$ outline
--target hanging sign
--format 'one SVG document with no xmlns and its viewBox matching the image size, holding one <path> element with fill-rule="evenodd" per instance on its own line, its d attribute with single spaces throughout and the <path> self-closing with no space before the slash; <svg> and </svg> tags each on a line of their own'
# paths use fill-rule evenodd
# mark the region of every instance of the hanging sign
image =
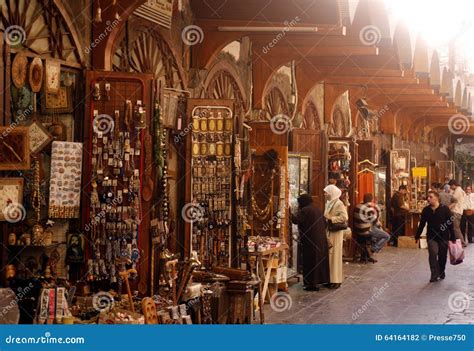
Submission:
<svg viewBox="0 0 474 351">
<path fill-rule="evenodd" d="M 427 177 L 427 168 L 425 167 L 414 167 L 416 168 L 412 168 L 412 176 L 415 177 Z"/>
</svg>

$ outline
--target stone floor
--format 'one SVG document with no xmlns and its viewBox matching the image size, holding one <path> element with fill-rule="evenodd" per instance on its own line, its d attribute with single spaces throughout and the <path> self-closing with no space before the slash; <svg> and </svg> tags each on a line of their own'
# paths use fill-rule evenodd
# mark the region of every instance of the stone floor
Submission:
<svg viewBox="0 0 474 351">
<path fill-rule="evenodd" d="M 474 324 L 474 244 L 470 244 L 465 250 L 466 258 L 461 265 L 453 266 L 448 263 L 445 280 L 435 283 L 428 283 L 430 275 L 427 250 L 403 249 L 387 247 L 378 255 L 376 264 L 347 263 L 344 267 L 345 280 L 342 286 L 336 290 L 322 289 L 318 292 L 303 291 L 301 283 L 290 283 L 289 296 L 281 292 L 274 304 L 265 306 L 266 323 L 283 324 L 373 324 Z"/>
</svg>

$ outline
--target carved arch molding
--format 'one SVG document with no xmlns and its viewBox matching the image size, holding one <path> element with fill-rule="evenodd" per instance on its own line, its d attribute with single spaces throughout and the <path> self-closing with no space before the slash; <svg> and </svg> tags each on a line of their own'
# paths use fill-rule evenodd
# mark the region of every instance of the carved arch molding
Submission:
<svg viewBox="0 0 474 351">
<path fill-rule="evenodd" d="M 71 20 L 61 2 L 53 0 L 2 0 L 0 7 L 0 29 L 5 40 L 14 50 L 20 50 L 25 49 L 36 55 L 54 58 L 69 62 L 85 64 L 82 48 L 79 38 Z"/>
<path fill-rule="evenodd" d="M 152 24 L 142 20 L 133 20 L 131 18 L 120 34 L 117 41 L 113 57 L 113 70 L 123 72 L 150 73 L 154 75 L 155 81 L 163 87 L 179 89 L 183 89 L 184 86 L 182 73 L 174 54 L 169 44 Z"/>
</svg>

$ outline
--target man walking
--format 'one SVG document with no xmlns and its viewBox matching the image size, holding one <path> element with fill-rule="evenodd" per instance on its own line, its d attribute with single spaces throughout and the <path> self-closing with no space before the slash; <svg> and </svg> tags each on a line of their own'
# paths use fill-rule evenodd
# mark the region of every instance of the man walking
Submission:
<svg viewBox="0 0 474 351">
<path fill-rule="evenodd" d="M 452 197 L 452 202 L 450 208 L 453 214 L 454 218 L 454 224 L 453 222 L 456 238 L 461 240 L 463 247 L 468 246 L 464 239 L 461 229 L 461 220 L 463 212 L 464 207 L 464 203 L 465 193 L 456 181 L 453 178 L 448 184 L 453 192 Z"/>
<path fill-rule="evenodd" d="M 429 256 L 429 262 L 431 273 L 430 282 L 435 282 L 441 279 L 445 279 L 445 269 L 448 252 L 448 241 L 456 241 L 453 225 L 453 215 L 448 207 L 440 204 L 438 192 L 430 191 L 427 197 L 428 204 L 422 211 L 418 228 L 415 237 L 417 243 L 426 224 L 428 224 L 427 232 L 427 236 Z"/>
</svg>

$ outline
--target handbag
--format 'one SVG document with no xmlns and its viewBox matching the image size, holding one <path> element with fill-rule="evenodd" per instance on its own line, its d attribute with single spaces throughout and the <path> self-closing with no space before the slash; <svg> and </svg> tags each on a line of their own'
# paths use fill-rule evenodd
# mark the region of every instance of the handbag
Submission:
<svg viewBox="0 0 474 351">
<path fill-rule="evenodd" d="M 327 230 L 330 232 L 335 232 L 347 229 L 348 227 L 348 221 L 346 221 L 338 223 L 334 223 L 329 219 L 327 219 Z M 329 212 L 332 211 L 333 206 L 334 208 L 335 203 L 334 203 L 329 211 Z"/>
<path fill-rule="evenodd" d="M 463 262 L 464 256 L 464 250 L 460 239 L 457 239 L 455 243 L 451 241 L 448 242 L 449 253 L 450 259 L 450 263 L 453 265 L 457 265 Z"/>
<path fill-rule="evenodd" d="M 334 223 L 330 220 L 327 220 L 328 224 L 328 231 L 333 232 L 335 232 L 347 229 L 348 227 L 348 222 L 346 221 L 339 223 Z"/>
</svg>

